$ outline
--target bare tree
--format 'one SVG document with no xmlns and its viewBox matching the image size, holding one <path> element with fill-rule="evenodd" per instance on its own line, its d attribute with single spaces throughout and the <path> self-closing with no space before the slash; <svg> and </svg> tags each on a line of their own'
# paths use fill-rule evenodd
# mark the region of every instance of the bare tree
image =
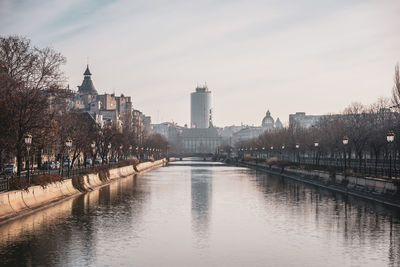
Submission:
<svg viewBox="0 0 400 267">
<path fill-rule="evenodd" d="M 399 64 L 397 63 L 395 67 L 394 80 L 394 85 L 392 91 L 392 101 L 394 106 L 399 110 L 400 110 L 400 79 Z"/>
<path fill-rule="evenodd" d="M 50 104 L 49 100 L 50 94 L 58 94 L 63 86 L 63 75 L 59 67 L 66 62 L 64 57 L 50 48 L 41 49 L 32 46 L 29 40 L 18 36 L 11 36 L 9 37 L 0 37 L 0 49 L 1 75 L 0 92 L 1 98 L 0 113 L 2 117 L 2 122 L 7 128 L 2 128 L 1 142 L 7 145 L 8 150 L 16 154 L 18 165 L 18 174 L 20 174 L 22 166 L 22 159 L 24 151 L 24 138 L 27 133 L 33 134 L 33 147 L 38 147 L 38 141 L 50 128 L 54 113 L 49 112 L 50 108 Z"/>
</svg>

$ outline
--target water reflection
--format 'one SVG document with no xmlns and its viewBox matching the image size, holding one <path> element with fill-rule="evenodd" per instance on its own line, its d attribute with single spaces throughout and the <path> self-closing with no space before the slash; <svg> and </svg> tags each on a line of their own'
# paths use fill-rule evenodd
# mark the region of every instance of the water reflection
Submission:
<svg viewBox="0 0 400 267">
<path fill-rule="evenodd" d="M 118 181 L 100 189 L 67 200 L 44 210 L 0 226 L 0 266 L 30 266 L 33 262 L 51 266 L 84 266 L 91 265 L 98 254 L 98 241 L 102 239 L 107 235 L 106 239 L 110 242 L 117 242 L 123 230 L 132 230 L 131 225 L 139 224 L 143 200 L 146 195 L 139 191 L 135 191 L 137 180 L 135 176 Z M 115 220 L 118 220 L 119 229 L 115 229 Z M 78 259 L 73 259 L 77 254 L 83 256 Z M 112 231 L 115 235 L 108 235 Z M 103 214 L 100 219 L 99 214 Z"/>
<path fill-rule="evenodd" d="M 212 169 L 208 167 L 209 168 L 197 167 L 191 167 L 190 175 L 191 189 L 191 205 L 192 227 L 195 234 L 198 239 L 198 245 L 201 247 L 206 245 L 207 240 L 209 233 L 208 231 L 211 214 L 212 192 Z"/>
<path fill-rule="evenodd" d="M 317 188 L 290 180 L 246 169 L 219 165 L 204 164 L 184 162 L 158 169 L 138 177 L 127 178 L 95 191 L 73 198 L 35 214 L 30 215 L 0 227 L 0 266 L 229 266 L 400 266 L 400 211 L 379 204 Z"/>
<path fill-rule="evenodd" d="M 321 230 L 324 239 L 331 239 L 335 236 L 342 235 L 343 243 L 338 245 L 347 248 L 346 254 L 351 254 L 351 257 L 357 257 L 357 253 L 362 254 L 363 247 L 368 247 L 376 251 L 384 257 L 388 257 L 390 266 L 397 266 L 400 262 L 400 210 L 383 205 L 376 202 L 364 200 L 356 197 L 333 192 L 328 190 L 306 185 L 292 180 L 280 177 L 272 177 L 266 174 L 258 172 L 252 172 L 257 176 L 255 180 L 259 189 L 263 191 L 266 199 L 274 198 L 274 204 L 287 211 L 283 212 L 290 214 L 298 219 L 308 220 L 313 215 L 316 228 Z M 376 260 L 375 255 L 369 259 L 371 261 Z"/>
</svg>

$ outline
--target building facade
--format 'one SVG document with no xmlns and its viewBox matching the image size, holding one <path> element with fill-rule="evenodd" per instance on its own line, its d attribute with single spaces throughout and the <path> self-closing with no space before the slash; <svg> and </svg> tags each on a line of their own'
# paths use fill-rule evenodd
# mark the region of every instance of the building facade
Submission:
<svg viewBox="0 0 400 267">
<path fill-rule="evenodd" d="M 294 114 L 289 114 L 289 127 L 292 127 L 297 128 L 295 127 L 304 128 L 308 128 L 313 126 L 316 125 L 321 118 L 325 116 L 323 115 L 306 115 L 306 113 L 304 112 L 297 112 Z"/>
<path fill-rule="evenodd" d="M 211 92 L 206 85 L 202 87 L 196 87 L 196 91 L 191 93 L 191 128 L 208 128 L 212 126 L 212 108 L 211 104 L 212 98 Z"/>
<path fill-rule="evenodd" d="M 261 122 L 261 126 L 249 126 L 243 127 L 239 130 L 233 133 L 229 144 L 232 146 L 242 141 L 245 141 L 254 138 L 256 138 L 266 131 L 272 131 L 277 130 L 283 128 L 283 126 L 279 118 L 278 117 L 275 121 L 271 114 L 269 110 L 267 110 L 266 114 L 262 120 Z"/>
<path fill-rule="evenodd" d="M 82 84 L 78 86 L 78 90 L 73 96 L 69 102 L 69 109 L 72 111 L 86 112 L 91 115 L 94 121 L 101 127 L 104 125 L 112 125 L 120 131 L 126 129 L 134 132 L 138 144 L 141 144 L 145 137 L 150 135 L 152 133 L 151 126 L 151 118 L 138 110 L 134 110 L 132 100 L 130 96 L 124 96 L 122 93 L 119 97 L 114 94 L 99 94 L 94 85 L 92 78 L 92 74 L 87 66 Z"/>
</svg>

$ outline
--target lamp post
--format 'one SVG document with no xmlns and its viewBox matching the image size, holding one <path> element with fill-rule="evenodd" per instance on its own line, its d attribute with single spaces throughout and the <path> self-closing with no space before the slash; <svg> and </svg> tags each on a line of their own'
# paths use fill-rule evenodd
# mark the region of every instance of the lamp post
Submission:
<svg viewBox="0 0 400 267">
<path fill-rule="evenodd" d="M 273 155 L 274 146 L 272 146 L 270 147 L 271 153 L 270 157 L 274 156 Z"/>
<path fill-rule="evenodd" d="M 282 151 L 281 156 L 282 158 L 280 159 L 284 160 L 285 158 L 284 153 L 285 145 L 282 145 L 281 147 Z"/>
<path fill-rule="evenodd" d="M 72 146 L 72 140 L 69 138 L 68 137 L 65 144 L 67 148 L 68 158 L 68 162 L 67 160 L 68 165 L 67 174 L 68 178 L 70 175 L 70 166 L 71 160 L 70 162 L 69 155 L 70 149 Z"/>
<path fill-rule="evenodd" d="M 394 132 L 392 130 L 388 132 L 387 137 L 387 141 L 389 144 L 389 178 L 392 179 L 392 144 L 394 140 L 395 136 Z"/>
<path fill-rule="evenodd" d="M 107 152 L 108 156 L 108 164 L 110 167 L 110 161 L 111 155 L 110 151 L 112 146 L 110 142 L 107 147 L 108 148 Z"/>
<path fill-rule="evenodd" d="M 120 145 L 119 150 L 120 148 L 120 152 L 119 155 L 120 153 L 119 160 L 123 159 L 123 154 L 122 156 L 123 149 L 123 145 Z"/>
<path fill-rule="evenodd" d="M 315 152 L 315 165 L 319 166 L 318 165 L 318 152 L 319 142 L 317 141 L 314 142 Z"/>
<path fill-rule="evenodd" d="M 28 167 L 27 171 L 28 183 L 29 185 L 30 183 L 30 155 L 29 157 L 30 148 L 32 141 L 32 135 L 28 133 L 28 135 L 27 133 L 24 139 L 26 140 L 24 140 L 26 145 L 27 151 L 27 155 L 28 159 L 27 163 Z"/>
<path fill-rule="evenodd" d="M 297 142 L 295 146 L 296 148 L 297 160 L 300 165 L 300 161 L 299 150 L 300 146 Z"/>
<path fill-rule="evenodd" d="M 344 146 L 344 174 L 346 177 L 347 161 L 346 148 L 348 144 L 349 140 L 347 136 L 344 136 L 342 141 Z"/>
<path fill-rule="evenodd" d="M 94 166 L 95 158 L 95 149 L 96 143 L 94 142 L 91 143 L 92 153 L 92 166 Z"/>
</svg>

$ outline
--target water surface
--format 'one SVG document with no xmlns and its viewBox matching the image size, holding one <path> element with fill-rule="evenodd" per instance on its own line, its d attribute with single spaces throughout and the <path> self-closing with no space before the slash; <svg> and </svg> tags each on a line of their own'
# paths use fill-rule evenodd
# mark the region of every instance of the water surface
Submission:
<svg viewBox="0 0 400 267">
<path fill-rule="evenodd" d="M 349 197 L 286 179 L 243 168 L 226 166 L 218 163 L 184 161 L 135 177 L 127 177 L 101 189 L 73 198 L 40 212 L 0 226 L 0 265 L 7 266 L 400 266 L 400 210 L 356 198 Z"/>
</svg>

